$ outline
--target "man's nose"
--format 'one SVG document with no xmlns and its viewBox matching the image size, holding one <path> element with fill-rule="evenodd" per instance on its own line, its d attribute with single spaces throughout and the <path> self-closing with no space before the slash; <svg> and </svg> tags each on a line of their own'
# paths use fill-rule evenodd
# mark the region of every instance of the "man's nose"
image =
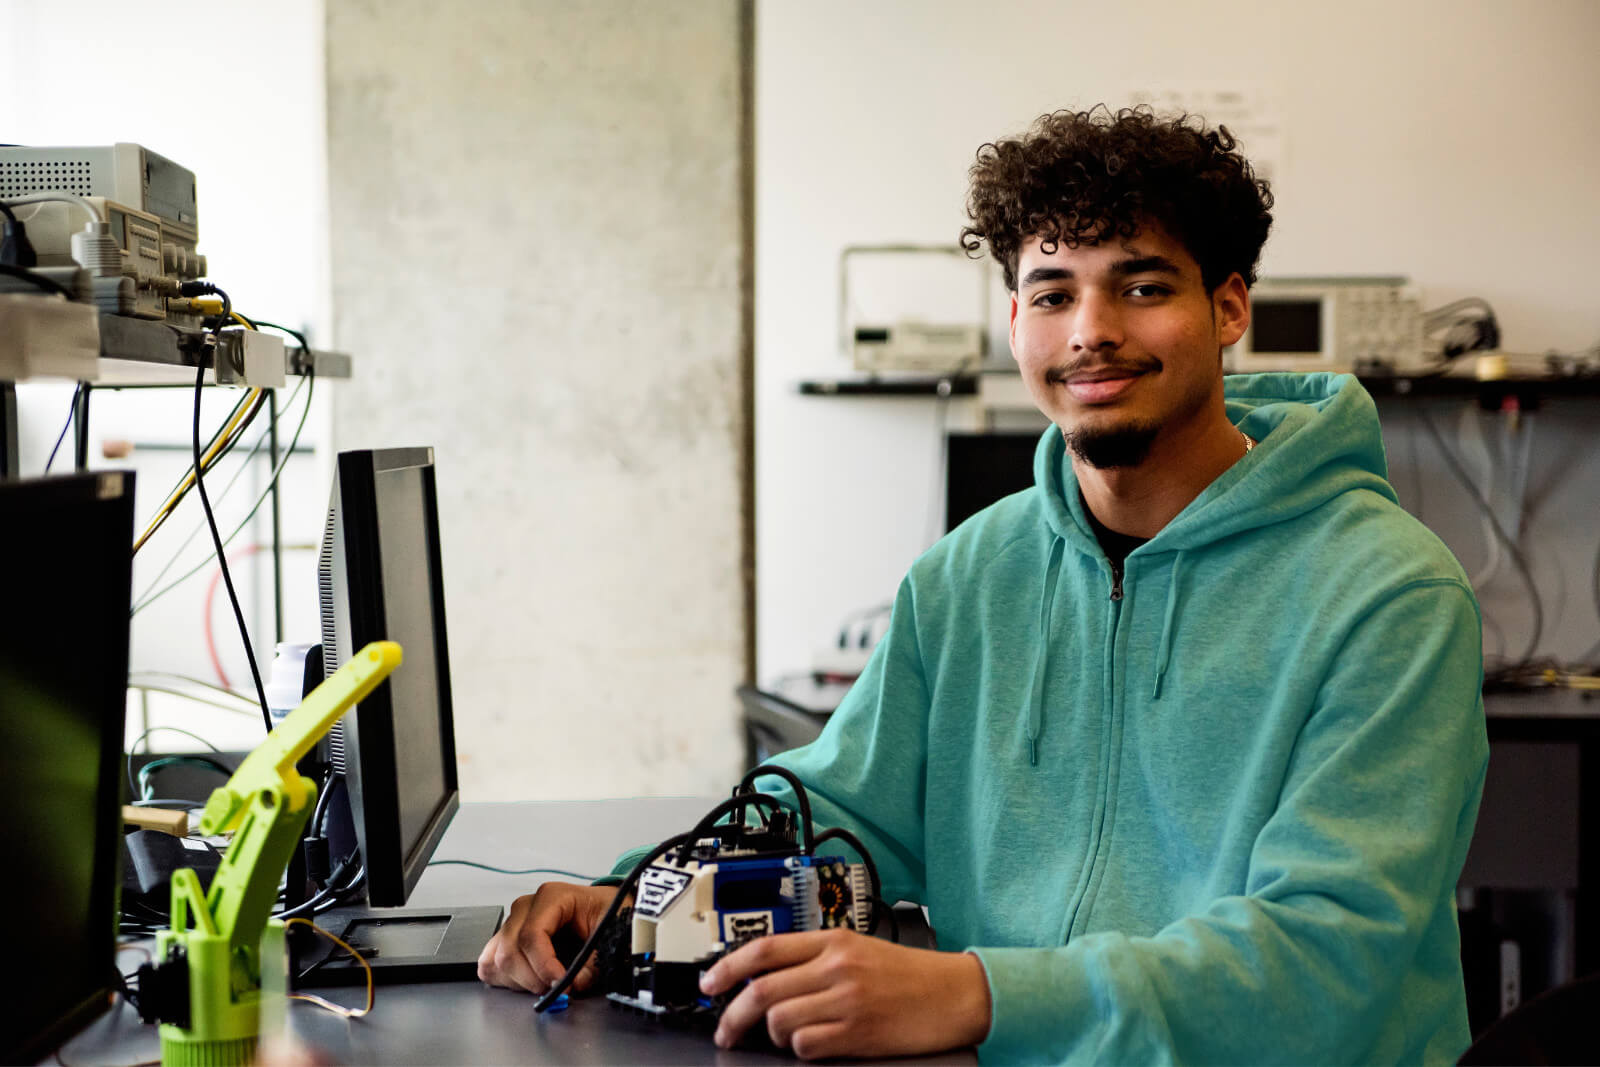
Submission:
<svg viewBox="0 0 1600 1067">
<path fill-rule="evenodd" d="M 1102 349 L 1114 351 L 1122 346 L 1124 329 L 1114 300 L 1103 294 L 1087 292 L 1080 295 L 1073 324 L 1074 329 L 1069 343 L 1074 351 L 1088 352 Z"/>
</svg>

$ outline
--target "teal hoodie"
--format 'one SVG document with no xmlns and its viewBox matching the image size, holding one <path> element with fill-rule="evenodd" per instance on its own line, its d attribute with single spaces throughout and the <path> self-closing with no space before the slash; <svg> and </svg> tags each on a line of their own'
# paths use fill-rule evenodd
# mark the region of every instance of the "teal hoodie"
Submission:
<svg viewBox="0 0 1600 1067">
<path fill-rule="evenodd" d="M 924 903 L 941 948 L 974 951 L 986 970 L 993 1010 L 984 1061 L 1121 1063 L 1452 1062 L 1469 1043 L 1453 891 L 1471 836 L 1488 753 L 1481 699 L 1481 621 L 1463 571 L 1439 540 L 1395 503 L 1372 398 L 1348 375 L 1235 376 L 1225 381 L 1228 416 L 1260 443 L 1127 559 L 1120 589 L 1089 524 L 1060 432 L 1046 431 L 1035 456 L 1036 485 L 974 516 L 918 559 L 900 586 L 889 632 L 818 741 L 777 758 L 807 785 L 817 824 L 850 827 L 873 854 L 888 898 Z"/>
</svg>

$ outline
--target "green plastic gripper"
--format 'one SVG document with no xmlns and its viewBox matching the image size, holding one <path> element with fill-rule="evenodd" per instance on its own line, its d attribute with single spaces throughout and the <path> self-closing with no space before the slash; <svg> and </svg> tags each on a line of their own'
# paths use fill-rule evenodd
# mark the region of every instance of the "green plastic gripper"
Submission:
<svg viewBox="0 0 1600 1067">
<path fill-rule="evenodd" d="M 160 1027 L 162 1063 L 167 1067 L 235 1067 L 253 1062 L 260 1030 L 263 967 L 285 970 L 284 923 L 270 917 L 281 879 L 317 796 L 316 784 L 298 773 L 294 765 L 322 738 L 344 712 L 367 695 L 401 663 L 402 649 L 394 642 L 371 642 L 318 687 L 250 753 L 227 783 L 211 794 L 198 825 L 205 836 L 235 832 L 208 891 L 204 893 L 194 870 L 177 870 L 171 879 L 171 928 L 158 932 L 156 959 L 165 961 L 183 955 L 188 965 L 189 1019 L 186 1027 L 164 1022 Z"/>
</svg>

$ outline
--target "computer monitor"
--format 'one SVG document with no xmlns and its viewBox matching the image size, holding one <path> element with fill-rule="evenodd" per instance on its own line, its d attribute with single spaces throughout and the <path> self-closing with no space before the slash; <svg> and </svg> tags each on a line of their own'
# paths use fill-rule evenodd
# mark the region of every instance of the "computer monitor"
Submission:
<svg viewBox="0 0 1600 1067">
<path fill-rule="evenodd" d="M 997 432 L 993 433 L 950 433 L 947 438 L 946 487 L 946 531 L 952 530 L 968 518 L 1004 497 L 1034 486 L 1033 460 L 1040 436 L 1039 432 Z"/>
<path fill-rule="evenodd" d="M 503 909 L 488 907 L 413 912 L 377 911 L 405 904 L 459 806 L 442 565 L 433 454 L 428 447 L 343 452 L 338 459 L 318 571 L 324 673 L 329 676 L 371 640 L 392 640 L 402 645 L 403 665 L 336 725 L 326 747 L 328 761 L 343 785 L 329 796 L 345 798 L 365 874 L 365 910 L 344 914 L 343 940 L 375 952 L 370 960 L 381 979 L 410 981 L 475 977 L 477 956 L 498 925 Z M 317 966 L 315 982 L 339 983 L 360 977 L 359 965 L 347 959 Z M 341 814 L 335 809 L 326 820 L 337 825 Z"/>
<path fill-rule="evenodd" d="M 133 523 L 133 473 L 97 473 L 0 483 L 0 725 L 0 751 L 6 755 L 0 788 L 8 905 L 7 953 L 15 973 L 0 1004 L 0 1063 L 35 1062 L 108 1008 L 115 988 L 121 818 L 121 766 L 128 671 Z"/>
</svg>

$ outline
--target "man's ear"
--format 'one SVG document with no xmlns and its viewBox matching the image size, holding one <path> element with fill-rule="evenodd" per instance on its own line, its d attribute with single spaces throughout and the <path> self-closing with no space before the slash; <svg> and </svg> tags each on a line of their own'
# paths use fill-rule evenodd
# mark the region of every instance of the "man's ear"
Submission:
<svg viewBox="0 0 1600 1067">
<path fill-rule="evenodd" d="M 1018 310 L 1018 296 L 1014 290 L 1010 293 L 1009 316 L 1009 344 L 1014 360 L 1016 359 L 1016 330 Z"/>
<path fill-rule="evenodd" d="M 1212 295 L 1213 313 L 1217 324 L 1220 344 L 1223 348 L 1237 343 L 1250 324 L 1250 292 L 1241 275 L 1236 272 L 1219 285 Z"/>
</svg>

